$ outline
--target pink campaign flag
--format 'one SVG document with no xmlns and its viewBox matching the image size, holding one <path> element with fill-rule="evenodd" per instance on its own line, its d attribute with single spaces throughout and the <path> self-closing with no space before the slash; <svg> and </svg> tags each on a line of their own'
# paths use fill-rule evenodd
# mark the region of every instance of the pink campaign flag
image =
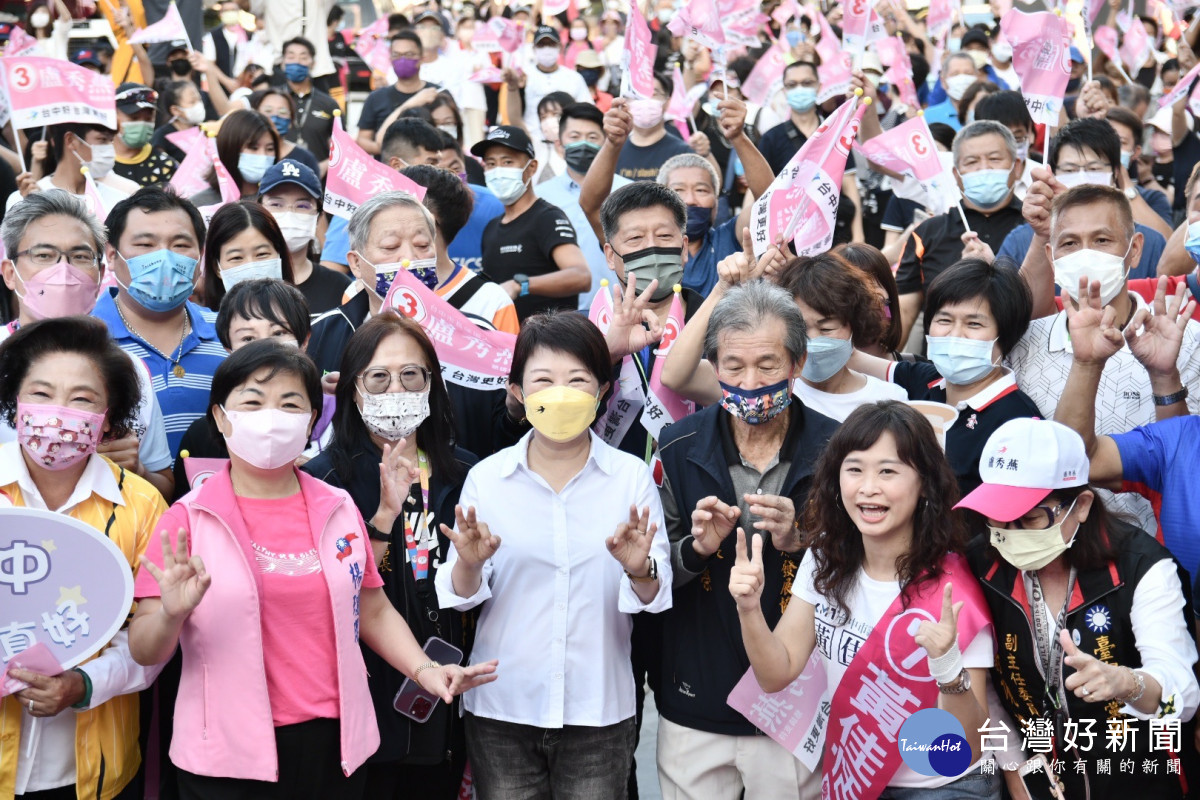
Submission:
<svg viewBox="0 0 1200 800">
<path fill-rule="evenodd" d="M 498 83 L 504 81 L 504 73 L 503 69 L 493 66 L 489 66 L 481 69 L 472 74 L 468 79 L 470 82 L 485 83 Z"/>
<path fill-rule="evenodd" d="M 906 55 L 906 48 L 901 38 L 897 35 L 895 36 L 887 37 L 876 43 L 875 50 L 879 57 L 881 64 L 885 67 L 891 67 L 901 55 Z"/>
<path fill-rule="evenodd" d="M 726 43 L 721 18 L 718 12 L 715 0 L 689 0 L 674 16 L 667 25 L 668 30 L 677 36 L 689 38 L 710 49 L 714 49 Z"/>
<path fill-rule="evenodd" d="M 862 53 L 868 44 L 886 37 L 882 19 L 868 0 L 850 0 L 844 6 L 843 29 L 843 43 L 846 49 L 856 53 Z"/>
<path fill-rule="evenodd" d="M 780 38 L 762 55 L 749 74 L 745 83 L 742 87 L 742 93 L 748 100 L 759 105 L 765 105 L 769 97 L 771 89 L 781 78 L 786 67 L 786 40 Z"/>
<path fill-rule="evenodd" d="M 827 678 L 820 659 L 814 653 L 799 676 L 780 692 L 767 693 L 759 686 L 752 669 L 746 672 L 727 698 L 727 704 L 744 716 L 760 730 L 783 746 L 812 771 L 816 771 L 823 751 L 825 729 L 831 704 L 827 697 Z"/>
<path fill-rule="evenodd" d="M 603 334 L 607 334 L 612 321 L 613 309 L 613 300 L 611 288 L 608 279 L 602 279 L 600 290 L 594 295 L 589 309 L 588 318 Z"/>
<path fill-rule="evenodd" d="M 193 490 L 200 487 L 206 480 L 224 469 L 230 463 L 229 459 L 215 458 L 203 458 L 180 455 L 183 459 L 185 472 L 190 486 Z"/>
<path fill-rule="evenodd" d="M 653 439 L 658 440 L 664 427 L 679 420 L 695 411 L 695 405 L 662 384 L 661 375 L 669 351 L 683 329 L 685 316 L 680 294 L 680 287 L 676 284 L 661 340 L 654 352 L 655 360 L 649 381 L 645 407 L 641 417 L 642 424 Z"/>
<path fill-rule="evenodd" d="M 388 30 L 388 23 L 386 15 L 361 30 L 355 39 L 352 46 L 355 51 L 368 65 L 374 72 L 387 73 L 390 66 L 390 44 L 387 36 Z"/>
<path fill-rule="evenodd" d="M 567 10 L 570 4 L 570 0 L 544 0 L 541 12 L 545 15 L 557 15 Z"/>
<path fill-rule="evenodd" d="M 499 39 L 495 32 L 487 25 L 477 25 L 474 37 L 471 42 L 471 49 L 480 53 L 494 53 L 502 51 L 500 46 Z"/>
<path fill-rule="evenodd" d="M 4 52 L 4 57 L 16 57 L 24 55 L 32 55 L 39 47 L 38 40 L 27 33 L 19 26 L 14 26 L 11 30 L 7 46 Z"/>
<path fill-rule="evenodd" d="M 624 42 L 625 46 L 623 54 L 623 75 L 621 83 L 621 96 L 649 99 L 653 96 L 653 81 L 654 49 L 652 43 L 650 30 L 636 3 L 631 6 Z"/>
<path fill-rule="evenodd" d="M 673 75 L 673 92 L 666 111 L 667 115 L 678 121 L 686 120 L 691 116 L 693 104 L 689 99 L 679 66 L 675 64 Z M 684 141 L 689 137 L 685 136 Z"/>
<path fill-rule="evenodd" d="M 820 85 L 817 101 L 822 104 L 833 98 L 851 93 L 853 64 L 851 53 L 839 51 L 834 58 L 824 61 L 818 67 L 818 74 Z"/>
<path fill-rule="evenodd" d="M 424 199 L 425 189 L 403 175 L 385 166 L 363 151 L 343 129 L 339 117 L 335 121 L 331 142 L 331 148 L 323 206 L 324 210 L 346 219 L 350 218 L 359 205 L 380 192 L 397 190 L 409 192 L 419 200 Z"/>
<path fill-rule="evenodd" d="M 1096 47 L 1101 50 L 1109 60 L 1120 65 L 1120 59 L 1118 53 L 1118 34 L 1116 30 L 1110 26 L 1102 25 L 1095 29 L 1093 36 L 1093 42 Z"/>
<path fill-rule="evenodd" d="M 169 185 L 182 196 L 189 198 L 210 188 L 207 179 L 211 166 L 211 157 L 208 150 L 208 138 L 200 127 L 194 127 L 186 130 L 168 134 L 168 139 L 186 153 L 185 157 L 170 180 Z"/>
<path fill-rule="evenodd" d="M 501 50 L 508 53 L 515 52 L 524 43 L 525 29 L 522 23 L 512 21 L 500 16 L 493 16 L 488 22 L 488 26 L 496 36 Z"/>
<path fill-rule="evenodd" d="M 802 15 L 802 10 L 796 0 L 785 0 L 772 12 L 771 17 L 778 25 L 781 30 L 785 28 L 789 20 L 794 19 L 799 20 Z"/>
<path fill-rule="evenodd" d="M 1132 25 L 1124 34 L 1122 43 L 1119 52 L 1122 61 L 1130 74 L 1134 74 L 1142 68 L 1151 52 L 1152 44 L 1143 25 L 1139 23 Z"/>
<path fill-rule="evenodd" d="M 943 170 L 933 139 L 923 115 L 919 115 L 857 146 L 870 161 L 896 173 L 909 176 L 921 181 L 932 179 L 942 174 Z"/>
<path fill-rule="evenodd" d="M 483 330 L 429 289 L 408 270 L 399 270 L 384 300 L 384 306 L 408 317 L 420 324 L 434 345 L 442 370 L 443 379 L 468 388 L 487 390 L 506 387 L 511 368 L 516 336 L 507 332 Z"/>
<path fill-rule="evenodd" d="M 89 168 L 86 167 L 82 168 L 85 178 L 84 201 L 94 215 L 100 220 L 105 220 L 108 214 L 111 209 L 104 203 Z"/>
<path fill-rule="evenodd" d="M 894 47 L 890 48 L 891 61 L 882 79 L 897 89 L 901 102 L 913 109 L 920 108 L 920 103 L 916 87 L 912 75 L 912 67 L 910 58 L 900 38 L 896 35 L 877 43 L 881 55 L 884 50 L 883 46 L 893 42 L 899 45 L 898 49 Z"/>
<path fill-rule="evenodd" d="M 1197 63 L 1186 75 L 1179 80 L 1174 88 L 1168 93 L 1162 96 L 1159 100 L 1159 107 L 1164 108 L 1173 105 L 1186 95 L 1193 82 L 1200 73 L 1200 63 Z"/>
<path fill-rule="evenodd" d="M 40 57 L 13 57 L 0 60 L 0 70 L 3 74 L 4 99 L 11 112 L 11 122 L 16 129 L 26 129 L 64 123 L 98 124 L 116 131 L 115 87 L 110 76 L 103 75 L 59 59 Z"/>
<path fill-rule="evenodd" d="M 926 24 L 927 29 L 931 37 L 941 38 L 951 27 L 956 11 L 959 6 L 958 0 L 930 0 Z"/>
<path fill-rule="evenodd" d="M 186 29 L 180 14 L 174 2 L 171 2 L 168 7 L 164 17 L 159 21 L 135 32 L 127 41 L 131 44 L 140 44 L 166 42 L 177 40 L 189 41 Z"/>
<path fill-rule="evenodd" d="M 1013 49 L 1012 66 L 1020 78 L 1022 95 L 1034 122 L 1053 126 L 1058 124 L 1063 97 L 1070 74 L 1070 59 L 1069 52 L 1073 31 L 1069 21 L 1050 12 L 1027 13 L 1012 9 L 1001 19 L 1001 30 Z"/>
<path fill-rule="evenodd" d="M 838 60 L 841 52 L 840 41 L 824 14 L 814 5 L 809 11 L 810 17 L 816 21 L 819 32 L 819 37 L 816 43 L 815 47 L 823 63 Z"/>
<path fill-rule="evenodd" d="M 632 356 L 624 356 L 617 384 L 610 396 L 604 412 L 598 416 L 593 426 L 593 431 L 608 444 L 615 447 L 620 445 L 633 423 L 646 406 L 646 398 L 638 366 Z M 607 279 L 601 281 L 601 289 L 594 295 L 587 318 L 603 333 L 607 334 L 612 321 L 613 311 L 613 300 L 612 289 Z"/>
<path fill-rule="evenodd" d="M 764 194 L 754 203 L 750 225 L 755 255 L 760 257 L 780 236 L 786 242 L 794 239 L 796 255 L 810 255 L 826 251 L 831 244 L 835 217 L 847 157 L 854 142 L 865 105 L 859 106 L 856 97 L 852 96 L 824 121 L 793 157 Z"/>
</svg>

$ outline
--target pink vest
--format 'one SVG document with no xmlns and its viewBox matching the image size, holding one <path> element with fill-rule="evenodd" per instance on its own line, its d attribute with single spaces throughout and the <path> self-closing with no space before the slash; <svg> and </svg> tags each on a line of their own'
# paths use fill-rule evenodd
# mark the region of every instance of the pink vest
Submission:
<svg viewBox="0 0 1200 800">
<path fill-rule="evenodd" d="M 206 596 L 184 625 L 179 639 L 184 656 L 169 757 L 177 766 L 194 774 L 277 782 L 278 762 L 263 656 L 260 609 L 261 579 L 226 467 L 177 503 L 163 520 L 172 525 L 185 513 L 191 555 L 200 555 L 213 579 Z M 310 535 L 317 548 L 333 611 L 338 667 L 342 772 L 349 776 L 379 747 L 379 735 L 358 640 L 360 587 L 370 548 L 347 545 L 343 537 L 354 534 L 363 542 L 365 533 L 360 517 L 348 494 L 297 470 L 309 518 Z"/>
</svg>

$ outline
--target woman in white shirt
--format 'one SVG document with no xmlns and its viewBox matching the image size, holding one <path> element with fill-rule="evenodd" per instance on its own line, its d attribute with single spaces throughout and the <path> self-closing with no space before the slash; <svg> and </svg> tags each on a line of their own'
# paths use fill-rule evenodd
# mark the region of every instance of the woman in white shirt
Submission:
<svg viewBox="0 0 1200 800">
<path fill-rule="evenodd" d="M 481 798 L 516 796 L 517 791 L 558 798 L 623 797 L 635 744 L 635 689 L 630 662 L 631 615 L 641 611 L 660 612 L 671 607 L 671 572 L 669 548 L 657 491 L 646 464 L 607 445 L 588 430 L 609 387 L 611 364 L 603 336 L 585 317 L 574 313 L 536 315 L 524 323 L 516 342 L 509 384 L 510 398 L 523 406 L 533 430 L 514 445 L 473 466 L 463 486 L 455 529 L 441 528 L 454 544 L 435 579 L 441 607 L 462 610 L 482 605 L 471 662 L 499 658 L 510 677 L 502 690 L 483 686 L 465 701 L 468 756 Z"/>
</svg>

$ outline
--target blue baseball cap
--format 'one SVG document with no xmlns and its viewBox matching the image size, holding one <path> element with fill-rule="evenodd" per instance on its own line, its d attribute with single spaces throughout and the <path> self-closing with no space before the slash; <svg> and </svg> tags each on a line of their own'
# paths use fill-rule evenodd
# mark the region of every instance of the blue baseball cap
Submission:
<svg viewBox="0 0 1200 800">
<path fill-rule="evenodd" d="M 294 160 L 284 159 L 268 168 L 259 184 L 259 196 L 265 195 L 280 185 L 290 183 L 301 187 L 314 199 L 321 199 L 323 195 L 319 181 L 315 173 L 307 166 Z"/>
<path fill-rule="evenodd" d="M 1084 63 L 1084 58 L 1080 50 L 1076 46 L 1072 45 L 1069 50 L 1070 58 L 1073 63 Z"/>
<path fill-rule="evenodd" d="M 91 65 L 100 68 L 102 65 L 95 49 L 85 49 L 76 52 L 71 58 L 72 62 L 77 65 Z"/>
</svg>

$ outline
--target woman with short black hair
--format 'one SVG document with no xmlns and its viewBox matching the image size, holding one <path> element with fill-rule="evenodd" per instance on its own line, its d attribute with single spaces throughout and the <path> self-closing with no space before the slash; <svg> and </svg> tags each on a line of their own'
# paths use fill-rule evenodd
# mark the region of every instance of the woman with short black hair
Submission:
<svg viewBox="0 0 1200 800">
<path fill-rule="evenodd" d="M 209 224 L 204 249 L 204 264 L 203 295 L 205 305 L 212 310 L 218 310 L 227 291 L 241 281 L 254 278 L 273 278 L 293 283 L 293 274 L 286 243 L 275 219 L 262 205 L 251 200 L 245 200 L 227 204 L 217 210 Z"/>
</svg>

